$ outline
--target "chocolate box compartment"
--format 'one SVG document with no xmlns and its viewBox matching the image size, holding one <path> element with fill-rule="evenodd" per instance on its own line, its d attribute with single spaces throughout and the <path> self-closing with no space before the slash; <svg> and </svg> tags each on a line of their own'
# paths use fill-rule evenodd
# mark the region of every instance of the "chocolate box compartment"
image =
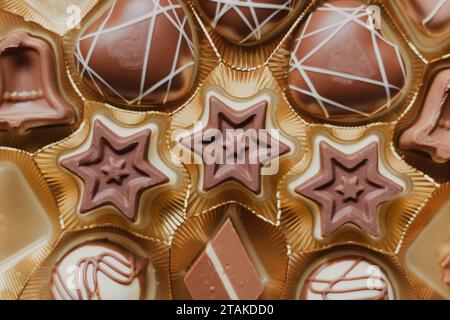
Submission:
<svg viewBox="0 0 450 320">
<path fill-rule="evenodd" d="M 420 170 L 428 174 L 439 182 L 444 182 L 450 180 L 450 162 L 445 156 L 447 148 L 450 148 L 450 132 L 447 126 L 450 109 L 450 99 L 448 96 L 448 84 L 450 77 L 445 77 L 450 67 L 450 63 L 449 59 L 442 59 L 429 64 L 427 68 L 421 89 L 418 93 L 415 102 L 406 111 L 396 126 L 394 139 L 398 151 L 405 159 L 409 163 Z"/>
<path fill-rule="evenodd" d="M 65 232 L 59 240 L 53 251 L 35 271 L 19 299 L 28 300 L 42 299 L 49 300 L 57 299 L 80 300 L 92 300 L 113 299 L 129 300 L 146 299 L 171 299 L 168 271 L 168 247 L 165 243 L 136 236 L 122 230 L 113 228 L 93 228 L 86 230 Z"/>
<path fill-rule="evenodd" d="M 269 65 L 291 106 L 307 121 L 313 123 L 329 123 L 337 125 L 363 125 L 379 121 L 388 122 L 395 121 L 412 99 L 420 83 L 425 65 L 400 32 L 395 22 L 382 4 L 378 2 L 337 0 L 338 1 L 317 1 L 308 9 L 295 28 L 283 42 L 269 61 Z M 345 18 L 347 13 L 338 8 L 348 6 L 353 14 L 360 13 L 357 22 L 348 22 Z M 376 10 L 371 9 L 371 5 L 378 6 L 381 18 L 380 25 L 382 31 L 377 30 Z M 374 47 L 373 35 L 377 41 Z"/>
<path fill-rule="evenodd" d="M 334 246 L 325 250 L 317 250 L 306 252 L 293 252 L 290 258 L 284 299 L 302 300 L 306 299 L 317 300 L 405 300 L 417 298 L 413 289 L 417 279 L 408 276 L 395 255 L 382 253 L 353 245 L 344 245 L 342 246 Z"/>
<path fill-rule="evenodd" d="M 169 132 L 171 152 L 187 167 L 193 182 L 192 190 L 187 207 L 187 216 L 206 211 L 213 207 L 232 201 L 243 205 L 273 222 L 277 221 L 276 206 L 276 186 L 282 177 L 305 152 L 305 124 L 290 108 L 279 94 L 280 89 L 268 69 L 264 68 L 249 72 L 231 70 L 222 62 L 207 78 L 194 98 L 187 106 L 172 114 Z M 195 143 L 200 138 L 208 142 L 208 128 L 219 128 L 224 148 L 228 152 L 227 141 L 239 138 L 239 129 L 249 134 L 256 133 L 252 139 L 258 140 L 257 150 L 258 156 L 255 161 L 240 164 L 236 157 L 233 164 L 211 164 L 207 162 Z M 215 145 L 210 141 L 209 145 L 205 142 L 200 145 L 210 147 Z M 226 135 L 229 128 L 234 135 Z M 265 146 L 263 139 L 267 139 L 269 143 Z M 264 153 L 271 155 L 264 159 Z"/>
<path fill-rule="evenodd" d="M 2 8 L 17 15 L 22 15 L 28 21 L 41 25 L 45 28 L 61 35 L 62 35 L 71 29 L 79 27 L 79 20 L 83 18 L 95 5 L 99 0 L 72 0 L 68 1 L 54 0 L 25 0 L 21 1 L 9 0 L 4 0 L 2 3 Z"/>
<path fill-rule="evenodd" d="M 102 0 L 82 19 L 80 29 L 74 29 L 65 34 L 63 39 L 67 65 L 76 86 L 87 99 L 107 103 L 124 109 L 140 111 L 155 110 L 171 112 L 179 108 L 189 101 L 204 78 L 217 63 L 219 59 L 190 12 L 183 0 L 169 2 L 165 0 L 161 3 L 165 9 L 160 12 L 150 2 L 118 0 L 110 2 Z M 159 40 L 164 46 L 156 45 Z M 100 33 L 94 33 L 98 28 Z M 141 41 L 142 37 L 148 41 Z M 117 67 L 110 68 L 111 64 Z"/>
<path fill-rule="evenodd" d="M 307 149 L 311 151 L 285 176 L 279 185 L 280 222 L 290 245 L 296 250 L 314 250 L 351 242 L 394 254 L 406 231 L 405 222 L 416 217 L 420 210 L 438 186 L 434 181 L 402 160 L 392 147 L 391 142 L 394 126 L 385 124 L 375 124 L 370 126 L 353 128 L 310 126 L 307 131 L 308 140 Z"/>
<path fill-rule="evenodd" d="M 283 293 L 288 256 L 288 248 L 283 235 L 275 226 L 236 204 L 229 204 L 213 209 L 209 212 L 188 218 L 175 234 L 172 243 L 170 268 L 173 299 L 193 299 L 185 283 L 195 285 L 191 281 L 210 278 L 186 279 L 190 269 L 199 263 L 197 259 L 204 259 L 201 261 L 203 274 L 215 273 L 217 266 L 203 264 L 208 262 L 204 255 L 204 249 L 211 245 L 209 241 L 215 238 L 214 234 L 223 227 L 224 223 L 231 223 L 234 227 L 247 255 L 256 271 L 264 289 L 260 297 L 258 286 L 254 287 L 257 292 L 246 292 L 247 282 L 235 284 L 232 279 L 232 286 L 239 297 L 243 289 L 245 295 L 255 297 L 259 296 L 259 299 L 280 299 Z M 231 262 L 228 270 L 225 262 L 223 267 L 226 273 L 233 279 L 240 279 L 240 268 L 235 268 L 242 260 Z M 218 278 L 216 283 L 209 284 L 213 289 L 210 293 L 213 298 L 222 285 Z M 227 248 L 227 243 L 216 243 L 222 253 L 234 249 Z M 207 284 L 199 283 L 198 286 L 204 286 Z M 249 268 L 247 264 L 242 268 Z"/>
<path fill-rule="evenodd" d="M 0 148 L 0 201 L 2 205 L 0 211 L 0 299 L 16 299 L 37 264 L 41 262 L 52 249 L 59 236 L 61 229 L 59 222 L 59 212 L 54 198 L 49 187 L 42 176 L 33 160 L 32 156 L 26 153 L 10 149 Z"/>
<path fill-rule="evenodd" d="M 438 0 L 421 1 L 419 0 L 408 0 L 392 1 L 384 0 L 383 2 L 398 22 L 401 29 L 406 35 L 409 40 L 419 49 L 425 60 L 431 61 L 439 58 L 447 54 L 450 48 L 450 35 L 449 37 L 450 25 L 449 21 L 450 15 L 450 5 L 444 1 Z"/>
<path fill-rule="evenodd" d="M 19 16 L 1 10 L 0 29 L 0 96 L 0 143 L 4 146 L 17 148 L 32 152 L 48 144 L 64 138 L 74 131 L 79 124 L 83 112 L 81 99 L 70 85 L 70 80 L 65 72 L 65 67 L 61 40 L 57 35 L 37 25 L 25 21 Z"/>
<path fill-rule="evenodd" d="M 36 162 L 53 189 L 61 211 L 61 218 L 66 228 L 70 230 L 92 226 L 111 225 L 124 228 L 141 235 L 153 237 L 167 241 L 184 219 L 185 202 L 189 192 L 189 177 L 183 167 L 172 158 L 166 143 L 166 133 L 169 116 L 160 112 L 138 113 L 115 109 L 100 103 L 86 102 L 85 118 L 79 130 L 67 139 L 43 149 L 35 155 Z"/>
<path fill-rule="evenodd" d="M 450 233 L 448 228 L 450 219 L 450 202 L 449 197 L 450 185 L 447 183 L 441 186 L 422 210 L 420 215 L 413 221 L 405 236 L 401 247 L 399 251 L 399 256 L 405 267 L 417 278 L 421 280 L 418 286 L 421 299 L 450 299 L 450 288 L 446 281 L 448 281 L 448 264 Z"/>
</svg>

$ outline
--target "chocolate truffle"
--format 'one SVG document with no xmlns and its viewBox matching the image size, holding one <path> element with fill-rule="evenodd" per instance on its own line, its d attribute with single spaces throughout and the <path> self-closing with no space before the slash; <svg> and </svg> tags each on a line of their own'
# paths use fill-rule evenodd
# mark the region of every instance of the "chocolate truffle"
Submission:
<svg viewBox="0 0 450 320">
<path fill-rule="evenodd" d="M 193 85 L 196 71 L 197 53 L 195 32 L 181 2 L 176 0 L 145 1 L 137 0 L 117 0 L 111 1 L 105 12 L 99 17 L 90 21 L 80 34 L 76 44 L 76 61 L 79 74 L 83 82 L 110 102 L 133 106 L 160 105 L 175 101 L 185 96 Z"/>
<path fill-rule="evenodd" d="M 446 285 L 450 286 L 450 238 L 447 243 L 440 249 L 439 258 L 440 266 L 442 270 L 442 280 Z"/>
<path fill-rule="evenodd" d="M 376 29 L 376 22 L 373 11 L 361 2 L 349 0 L 336 0 L 327 2 L 311 14 L 295 36 L 295 40 L 292 46 L 288 74 L 288 94 L 295 107 L 300 110 L 320 119 L 350 122 L 369 119 L 389 110 L 393 107 L 393 100 L 402 90 L 406 79 L 404 63 L 398 47 L 392 40 L 387 38 L 384 31 Z"/>
<path fill-rule="evenodd" d="M 301 299 L 310 300 L 395 300 L 393 287 L 385 271 L 375 263 L 363 257 L 359 256 L 348 255 L 339 258 L 331 259 L 321 264 L 310 273 L 304 283 L 301 292 Z"/>
<path fill-rule="evenodd" d="M 238 44 L 250 44 L 266 40 L 280 30 L 279 25 L 288 19 L 292 15 L 293 7 L 299 0 L 255 0 L 251 1 L 243 0 L 196 0 L 197 5 L 212 26 L 227 39 Z"/>
<path fill-rule="evenodd" d="M 198 300 L 255 300 L 260 296 L 264 289 L 262 282 L 239 237 L 229 217 L 208 244 L 205 249 L 194 262 L 188 271 L 184 279 L 186 286 L 191 294 L 192 298 Z"/>
<path fill-rule="evenodd" d="M 261 194 L 261 168 L 268 162 L 289 152 L 290 148 L 282 142 L 271 136 L 269 130 L 266 129 L 266 119 L 268 104 L 267 99 L 245 109 L 234 108 L 227 105 L 215 96 L 211 96 L 209 102 L 209 110 L 208 121 L 205 127 L 201 130 L 181 139 L 181 144 L 201 157 L 203 161 L 203 191 L 208 191 L 221 184 L 231 181 L 237 182 L 256 194 Z"/>
<path fill-rule="evenodd" d="M 324 237 L 329 236 L 340 227 L 346 224 L 353 224 L 369 235 L 376 237 L 380 235 L 380 230 L 378 218 L 378 207 L 383 203 L 395 197 L 402 191 L 402 187 L 380 173 L 378 167 L 378 143 L 374 142 L 352 154 L 345 154 L 334 148 L 326 142 L 322 141 L 320 145 L 321 160 L 319 173 L 297 187 L 294 191 L 313 201 L 319 206 L 321 219 L 321 232 Z"/>
<path fill-rule="evenodd" d="M 95 120 L 94 125 L 92 139 L 89 149 L 81 153 L 66 158 L 61 161 L 62 166 L 83 180 L 84 184 L 83 196 L 80 206 L 80 212 L 85 213 L 102 206 L 112 205 L 131 221 L 137 220 L 140 196 L 146 190 L 168 182 L 169 178 L 153 165 L 148 159 L 151 130 L 147 129 L 126 137 L 117 135 L 99 120 Z"/>
<path fill-rule="evenodd" d="M 134 300 L 143 299 L 145 294 L 145 283 L 148 260 L 130 251 L 119 244 L 106 240 L 97 240 L 84 243 L 73 248 L 61 258 L 54 267 L 52 271 L 50 286 L 52 297 L 56 300 Z"/>
<path fill-rule="evenodd" d="M 446 0 L 402 0 L 403 5 L 406 9 L 408 16 L 425 31 L 431 35 L 437 34 L 449 31 L 450 23 L 450 1 Z"/>
<path fill-rule="evenodd" d="M 70 125 L 74 123 L 76 114 L 71 105 L 65 100 L 61 94 L 57 73 L 57 62 L 51 45 L 45 40 L 22 31 L 13 31 L 0 40 L 0 130 L 7 130 L 13 133 L 22 134 L 33 128 L 60 125 Z"/>
<path fill-rule="evenodd" d="M 450 69 L 445 69 L 436 74 L 427 93 L 423 104 L 422 111 L 415 123 L 401 135 L 399 142 L 400 148 L 428 153 L 436 163 L 445 163 L 450 160 L 450 99 L 449 95 L 450 87 Z"/>
</svg>

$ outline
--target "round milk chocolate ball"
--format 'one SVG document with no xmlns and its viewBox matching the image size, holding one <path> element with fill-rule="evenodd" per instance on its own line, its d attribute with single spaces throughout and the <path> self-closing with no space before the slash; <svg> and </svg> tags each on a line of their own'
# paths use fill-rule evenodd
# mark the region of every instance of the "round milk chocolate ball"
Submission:
<svg viewBox="0 0 450 320">
<path fill-rule="evenodd" d="M 140 0 L 116 0 L 111 2 L 100 11 L 100 16 L 94 17 L 81 32 L 76 43 L 76 62 L 81 81 L 104 98 L 109 103 L 137 107 L 142 106 L 163 105 L 183 98 L 190 90 L 195 79 L 197 60 L 197 42 L 193 26 L 183 3 L 176 0 L 144 1 Z"/>
<path fill-rule="evenodd" d="M 349 0 L 337 0 L 327 2 L 312 12 L 295 35 L 295 40 L 292 44 L 288 75 L 288 96 L 295 109 L 322 120 L 349 122 L 364 121 L 380 115 L 392 109 L 395 104 L 395 98 L 402 92 L 406 79 L 405 68 L 399 45 L 392 39 L 388 38 L 383 28 L 387 25 L 379 17 L 375 8 L 366 5 L 362 2 Z"/>
<path fill-rule="evenodd" d="M 300 0 L 255 0 L 251 1 L 243 0 L 196 0 L 197 6 L 214 29 L 230 41 L 239 44 L 254 44 L 268 39 L 280 30 L 280 25 L 290 20 L 293 15 L 293 9 L 295 5 Z"/>
</svg>

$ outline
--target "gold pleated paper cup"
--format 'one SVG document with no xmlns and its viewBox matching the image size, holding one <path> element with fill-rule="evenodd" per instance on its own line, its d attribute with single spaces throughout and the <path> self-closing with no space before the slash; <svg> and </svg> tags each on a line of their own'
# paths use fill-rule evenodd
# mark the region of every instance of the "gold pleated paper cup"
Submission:
<svg viewBox="0 0 450 320">
<path fill-rule="evenodd" d="M 70 293 L 72 289 L 71 285 L 79 285 L 76 281 L 78 272 L 82 272 L 87 277 L 93 276 L 83 266 L 68 264 L 63 260 L 84 246 L 106 244 L 105 248 L 120 248 L 121 251 L 105 251 L 104 258 L 109 256 L 109 260 L 98 260 L 101 262 L 92 264 L 97 276 L 97 283 L 91 283 L 84 287 L 75 287 L 79 294 L 89 292 L 92 288 L 92 293 L 98 298 L 102 299 L 102 294 L 109 295 L 104 277 L 113 277 L 114 275 L 108 267 L 102 268 L 104 263 L 113 263 L 113 259 L 116 254 L 116 259 L 133 256 L 129 263 L 135 263 L 138 270 L 137 264 L 141 258 L 147 259 L 147 265 L 139 271 L 145 276 L 139 279 L 140 299 L 149 300 L 162 300 L 171 299 L 169 275 L 169 249 L 166 243 L 153 239 L 131 234 L 123 230 L 106 227 L 80 230 L 65 231 L 52 252 L 35 271 L 20 296 L 20 300 L 51 300 L 62 297 L 54 295 L 64 292 L 62 288 L 67 287 Z M 136 285 L 129 283 L 121 287 L 120 295 L 124 295 L 121 299 L 126 299 L 126 294 L 130 294 L 130 298 L 134 293 L 130 290 L 136 290 Z M 97 256 L 82 257 L 81 252 L 79 261 L 85 261 L 87 257 L 91 263 L 102 254 Z M 118 252 L 127 252 L 122 256 L 118 256 Z M 62 282 L 58 282 L 56 274 Z M 133 280 L 137 280 L 138 274 Z M 86 298 L 86 294 L 81 297 Z M 90 285 L 94 285 L 93 289 Z"/>
<path fill-rule="evenodd" d="M 193 45 L 195 52 L 195 68 L 190 90 L 182 97 L 176 100 L 162 104 L 146 104 L 128 103 L 119 97 L 114 96 L 104 95 L 95 88 L 87 84 L 81 77 L 77 65 L 76 52 L 78 39 L 91 22 L 105 12 L 105 8 L 110 7 L 111 2 L 104 0 L 98 0 L 96 4 L 80 22 L 80 27 L 72 29 L 64 35 L 63 41 L 66 64 L 70 75 L 75 85 L 80 92 L 82 96 L 89 100 L 107 103 L 115 107 L 135 111 L 156 111 L 168 113 L 172 113 L 187 104 L 196 93 L 204 80 L 219 62 L 219 58 L 206 37 L 201 31 L 201 27 L 193 16 L 189 6 L 182 0 L 178 0 L 186 14 L 190 25 L 193 37 Z"/>
<path fill-rule="evenodd" d="M 189 193 L 190 180 L 186 170 L 179 164 L 173 161 L 166 142 L 166 133 L 169 115 L 156 112 L 139 113 L 117 109 L 98 103 L 88 101 L 85 106 L 86 116 L 79 130 L 66 139 L 41 150 L 35 156 L 36 162 L 54 192 L 61 211 L 61 224 L 65 230 L 111 225 L 129 230 L 136 233 L 164 240 L 168 240 L 175 230 L 184 219 L 186 200 Z M 122 186 L 123 180 L 131 174 L 133 185 L 114 197 L 125 197 L 116 200 L 97 194 L 95 184 L 85 184 L 86 176 L 80 176 L 61 164 L 61 161 L 71 161 L 77 159 L 74 163 L 82 163 L 81 157 L 90 150 L 97 150 L 102 162 L 103 153 L 114 149 L 114 140 L 130 140 L 130 146 L 115 146 L 122 160 L 114 164 L 126 170 L 125 174 L 118 177 L 119 181 L 109 180 L 105 186 L 117 185 Z M 148 162 L 157 170 L 149 175 L 153 180 L 134 193 L 133 188 L 148 174 Z M 134 154 L 129 160 L 134 163 L 127 164 L 125 154 L 129 150 L 138 152 L 144 150 L 144 164 L 138 164 L 138 153 Z M 123 199 L 127 203 L 133 201 L 133 194 L 137 194 L 135 198 L 137 205 L 131 212 L 120 204 Z M 141 150 L 139 145 L 146 146 L 138 136 L 149 130 L 151 131 L 150 136 L 146 133 L 144 139 L 150 138 L 147 147 Z M 103 166 L 92 176 L 98 179 L 106 176 Z M 106 130 L 112 132 L 111 141 L 104 143 L 105 139 L 102 135 Z M 92 138 L 97 131 L 102 132 L 98 141 Z M 95 197 L 100 197 L 99 203 L 89 203 L 89 198 L 96 202 Z M 138 177 L 133 177 L 135 171 L 143 174 Z"/>
<path fill-rule="evenodd" d="M 432 179 L 405 163 L 396 152 L 392 142 L 393 124 L 375 124 L 366 127 L 344 128 L 330 126 L 314 125 L 309 126 L 307 131 L 308 141 L 308 152 L 305 158 L 290 172 L 283 179 L 279 188 L 279 197 L 281 221 L 281 225 L 287 236 L 290 245 L 297 251 L 307 251 L 327 248 L 338 244 L 353 243 L 386 253 L 395 253 L 398 249 L 411 221 L 419 214 L 421 207 L 429 201 L 433 192 L 438 186 Z M 327 152 L 327 158 L 335 159 L 333 154 L 339 152 L 345 155 L 357 155 L 360 150 L 374 149 L 376 146 L 377 159 L 372 155 L 372 160 L 368 158 L 358 165 L 369 164 L 365 168 L 373 167 L 372 161 L 376 161 L 377 165 L 376 172 L 366 174 L 371 177 L 380 174 L 387 183 L 397 185 L 389 189 L 383 184 L 383 190 L 398 189 L 394 194 L 377 204 L 376 210 L 370 211 L 366 204 L 367 209 L 373 216 L 368 217 L 369 225 L 354 218 L 347 220 L 338 220 L 332 214 L 328 220 L 328 211 L 318 201 L 308 197 L 312 196 L 306 188 L 315 179 L 326 172 L 320 163 L 324 153 Z M 323 187 L 332 188 L 341 176 L 335 176 Z M 356 201 L 365 194 L 364 185 L 359 185 L 358 179 L 355 184 L 364 188 L 355 195 Z M 329 146 L 333 152 L 323 151 L 322 145 Z M 335 189 L 336 195 L 341 195 L 341 189 Z M 315 190 L 322 190 L 318 182 Z"/>
<path fill-rule="evenodd" d="M 390 288 L 384 297 L 379 297 L 380 299 L 399 300 L 413 300 L 418 298 L 416 287 L 416 279 L 408 279 L 404 269 L 397 256 L 372 250 L 356 245 L 343 245 L 339 246 L 334 246 L 324 250 L 318 250 L 299 252 L 295 252 L 290 256 L 286 284 L 284 299 L 293 300 L 300 300 L 309 299 L 305 292 L 308 292 L 308 282 L 316 287 L 308 293 L 320 300 L 334 299 L 341 300 L 352 293 L 351 284 L 354 283 L 358 284 L 358 277 L 365 279 L 367 288 L 360 287 L 354 289 L 359 289 L 366 294 L 375 289 L 381 289 L 376 286 L 377 279 L 385 278 Z M 313 276 L 319 270 L 325 270 L 327 263 L 331 264 L 342 259 L 355 259 L 356 268 L 358 265 L 357 261 L 369 264 L 366 270 L 359 270 L 353 269 L 347 274 L 341 274 L 337 271 L 331 274 L 337 278 L 332 278 L 330 274 L 323 275 L 324 279 L 330 280 L 328 288 L 325 282 L 319 284 Z M 360 298 L 364 299 L 364 293 Z M 368 300 L 370 295 L 365 297 Z M 372 281 L 374 286 L 371 287 Z M 358 285 L 362 285 L 361 281 Z"/>
<path fill-rule="evenodd" d="M 61 232 L 58 207 L 49 187 L 42 176 L 31 155 L 27 153 L 2 147 L 0 151 L 0 172 L 2 177 L 0 181 L 0 200 L 2 204 L 0 211 L 0 299 L 16 299 L 36 267 L 51 251 Z"/>
<path fill-rule="evenodd" d="M 400 30 L 397 23 L 390 13 L 384 2 L 380 0 L 361 0 L 362 4 L 370 6 L 377 6 L 380 10 L 382 28 L 391 39 L 396 39 L 399 47 L 400 54 L 404 59 L 406 77 L 404 86 L 398 94 L 393 98 L 389 109 L 366 118 L 354 119 L 350 120 L 346 119 L 324 119 L 315 116 L 303 109 L 303 105 L 297 104 L 289 88 L 288 77 L 293 46 L 296 40 L 295 35 L 298 30 L 306 23 L 306 19 L 318 8 L 327 2 L 324 0 L 318 0 L 310 4 L 295 25 L 294 31 L 288 33 L 286 37 L 268 61 L 268 65 L 282 89 L 284 95 L 288 102 L 292 107 L 306 122 L 316 124 L 327 123 L 335 125 L 344 126 L 367 125 L 376 122 L 392 122 L 399 118 L 404 111 L 412 104 L 422 83 L 422 79 L 426 66 L 426 62 L 410 44 L 406 37 Z"/>
<path fill-rule="evenodd" d="M 264 68 L 251 72 L 244 72 L 229 69 L 226 65 L 220 64 L 205 81 L 197 95 L 189 104 L 172 115 L 168 137 L 170 141 L 173 155 L 186 165 L 193 183 L 187 210 L 187 215 L 197 214 L 224 203 L 233 202 L 241 204 L 263 217 L 273 222 L 277 222 L 276 193 L 275 187 L 286 172 L 303 156 L 305 140 L 305 129 L 304 122 L 296 115 L 279 95 L 279 88 L 268 69 Z M 260 193 L 255 192 L 246 185 L 233 181 L 225 181 L 212 188 L 208 189 L 204 183 L 203 174 L 204 169 L 210 163 L 192 157 L 192 152 L 180 143 L 181 139 L 201 131 L 208 131 L 198 128 L 206 125 L 214 117 L 209 117 L 209 106 L 211 99 L 216 99 L 226 104 L 228 108 L 242 108 L 246 110 L 263 101 L 267 101 L 267 108 L 264 129 L 273 137 L 288 147 L 287 152 L 264 164 L 261 170 Z"/>
<path fill-rule="evenodd" d="M 399 27 L 404 34 L 406 34 L 409 39 L 411 39 L 410 44 L 425 61 L 432 61 L 448 55 L 450 48 L 450 37 L 443 32 L 439 32 L 435 34 L 427 31 L 425 27 L 416 23 L 409 13 L 410 11 L 413 17 L 412 8 L 408 7 L 405 0 L 396 1 L 382 0 L 383 4 L 389 11 L 393 17 L 398 23 Z"/>
<path fill-rule="evenodd" d="M 264 290 L 259 299 L 280 299 L 283 294 L 288 258 L 288 248 L 284 236 L 276 226 L 269 222 L 257 217 L 244 207 L 234 204 L 227 204 L 219 207 L 213 208 L 208 212 L 190 216 L 174 235 L 171 247 L 170 271 L 173 299 L 192 299 L 184 281 L 185 276 L 191 265 L 202 252 L 215 232 L 227 219 L 231 220 L 242 243 L 254 264 L 259 276 L 263 280 Z"/>
<path fill-rule="evenodd" d="M 414 126 L 424 117 L 428 117 L 425 107 L 425 103 L 427 99 L 434 80 L 437 75 L 450 67 L 450 59 L 437 60 L 427 65 L 427 69 L 424 75 L 424 81 L 417 95 L 410 108 L 407 109 L 397 123 L 395 129 L 394 139 L 397 150 L 407 163 L 429 175 L 440 184 L 450 180 L 450 162 L 440 163 L 433 161 L 430 155 L 426 153 L 425 148 L 402 145 L 400 141 L 403 134 Z M 430 129 L 426 129 L 421 132 L 429 131 L 430 137 L 435 129 L 439 125 L 437 122 L 434 127 Z M 444 108 L 440 114 L 444 115 Z M 425 146 L 425 142 L 421 141 Z"/>
<path fill-rule="evenodd" d="M 449 255 L 448 249 L 450 242 L 450 232 L 448 228 L 448 222 L 450 218 L 450 201 L 449 196 L 450 188 L 450 184 L 446 183 L 434 192 L 432 199 L 423 207 L 419 215 L 411 223 L 399 249 L 399 256 L 406 269 L 410 271 L 411 277 L 421 279 L 416 288 L 419 298 L 424 299 L 450 299 L 450 287 L 443 282 L 444 272 L 444 254 Z"/>
<path fill-rule="evenodd" d="M 294 27 L 308 9 L 315 1 L 307 1 L 301 0 L 296 2 L 288 15 L 267 37 L 263 37 L 261 40 L 247 41 L 244 43 L 235 43 L 225 37 L 213 27 L 209 20 L 199 7 L 195 0 L 190 0 L 190 5 L 195 16 L 208 38 L 211 44 L 223 63 L 233 69 L 245 71 L 251 71 L 265 66 L 279 46 L 290 33 Z M 260 25 L 264 26 L 267 21 L 265 19 Z M 223 16 L 224 7 L 219 11 Z M 256 28 L 250 35 L 255 34 L 258 28 Z M 239 8 L 232 8 L 231 11 L 237 10 L 238 12 Z M 218 2 L 216 6 L 222 6 Z M 238 21 L 240 22 L 244 25 L 244 21 Z M 250 6 L 252 4 L 245 4 Z"/>
<path fill-rule="evenodd" d="M 27 42 L 45 41 L 51 48 L 55 61 L 51 61 L 51 68 L 55 67 L 55 73 L 56 81 L 55 86 L 52 90 L 56 90 L 58 95 L 58 105 L 51 105 L 54 109 L 52 118 L 41 120 L 41 113 L 34 114 L 23 111 L 24 115 L 24 119 L 17 119 L 11 120 L 9 114 L 2 118 L 2 128 L 0 131 L 0 144 L 3 146 L 21 149 L 29 152 L 34 152 L 44 146 L 69 136 L 80 124 L 83 113 L 83 102 L 71 85 L 71 81 L 66 72 L 61 39 L 57 34 L 47 30 L 35 23 L 26 20 L 22 17 L 2 10 L 7 3 L 2 3 L 0 6 L 0 40 L 4 39 L 8 36 L 18 32 L 26 32 L 31 38 L 25 41 L 24 46 L 31 45 Z M 45 91 L 50 89 L 44 85 L 41 78 L 41 85 Z M 9 78 L 5 75 L 3 82 Z M 64 107 L 61 101 L 64 100 Z M 41 72 L 46 72 L 49 70 L 44 70 Z M 40 52 L 41 56 L 45 53 Z"/>
</svg>

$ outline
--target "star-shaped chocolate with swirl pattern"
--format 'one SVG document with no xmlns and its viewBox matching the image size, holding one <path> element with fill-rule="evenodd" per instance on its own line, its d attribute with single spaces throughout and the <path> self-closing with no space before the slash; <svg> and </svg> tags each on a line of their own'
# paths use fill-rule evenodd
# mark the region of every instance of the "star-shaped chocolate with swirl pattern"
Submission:
<svg viewBox="0 0 450 320">
<path fill-rule="evenodd" d="M 207 192 L 217 186 L 230 181 L 234 181 L 247 188 L 255 194 L 261 194 L 261 171 L 263 166 L 269 162 L 289 152 L 291 148 L 269 133 L 271 132 L 266 127 L 268 100 L 263 100 L 252 106 L 238 110 L 229 106 L 215 96 L 211 96 L 209 102 L 209 112 L 208 121 L 201 131 L 195 132 L 191 135 L 183 137 L 179 142 L 185 147 L 203 158 L 203 191 Z"/>
<path fill-rule="evenodd" d="M 402 192 L 402 188 L 390 179 L 380 174 L 378 166 L 378 143 L 374 142 L 352 154 L 343 153 L 333 147 L 323 140 L 320 144 L 320 154 L 321 160 L 319 173 L 296 188 L 295 192 L 315 202 L 320 208 L 322 236 L 327 237 L 345 224 L 353 224 L 371 236 L 378 237 L 380 233 L 380 227 L 378 217 L 378 207 L 383 203 L 392 199 Z"/>
<path fill-rule="evenodd" d="M 101 206 L 112 205 L 131 221 L 136 221 L 140 197 L 145 190 L 168 182 L 169 178 L 150 163 L 148 154 L 152 130 L 146 129 L 129 136 L 124 137 L 116 134 L 107 127 L 101 121 L 95 120 L 94 125 L 91 144 L 86 151 L 64 159 L 60 162 L 62 166 L 84 181 L 84 188 L 80 208 L 80 213 L 86 213 Z"/>
</svg>

